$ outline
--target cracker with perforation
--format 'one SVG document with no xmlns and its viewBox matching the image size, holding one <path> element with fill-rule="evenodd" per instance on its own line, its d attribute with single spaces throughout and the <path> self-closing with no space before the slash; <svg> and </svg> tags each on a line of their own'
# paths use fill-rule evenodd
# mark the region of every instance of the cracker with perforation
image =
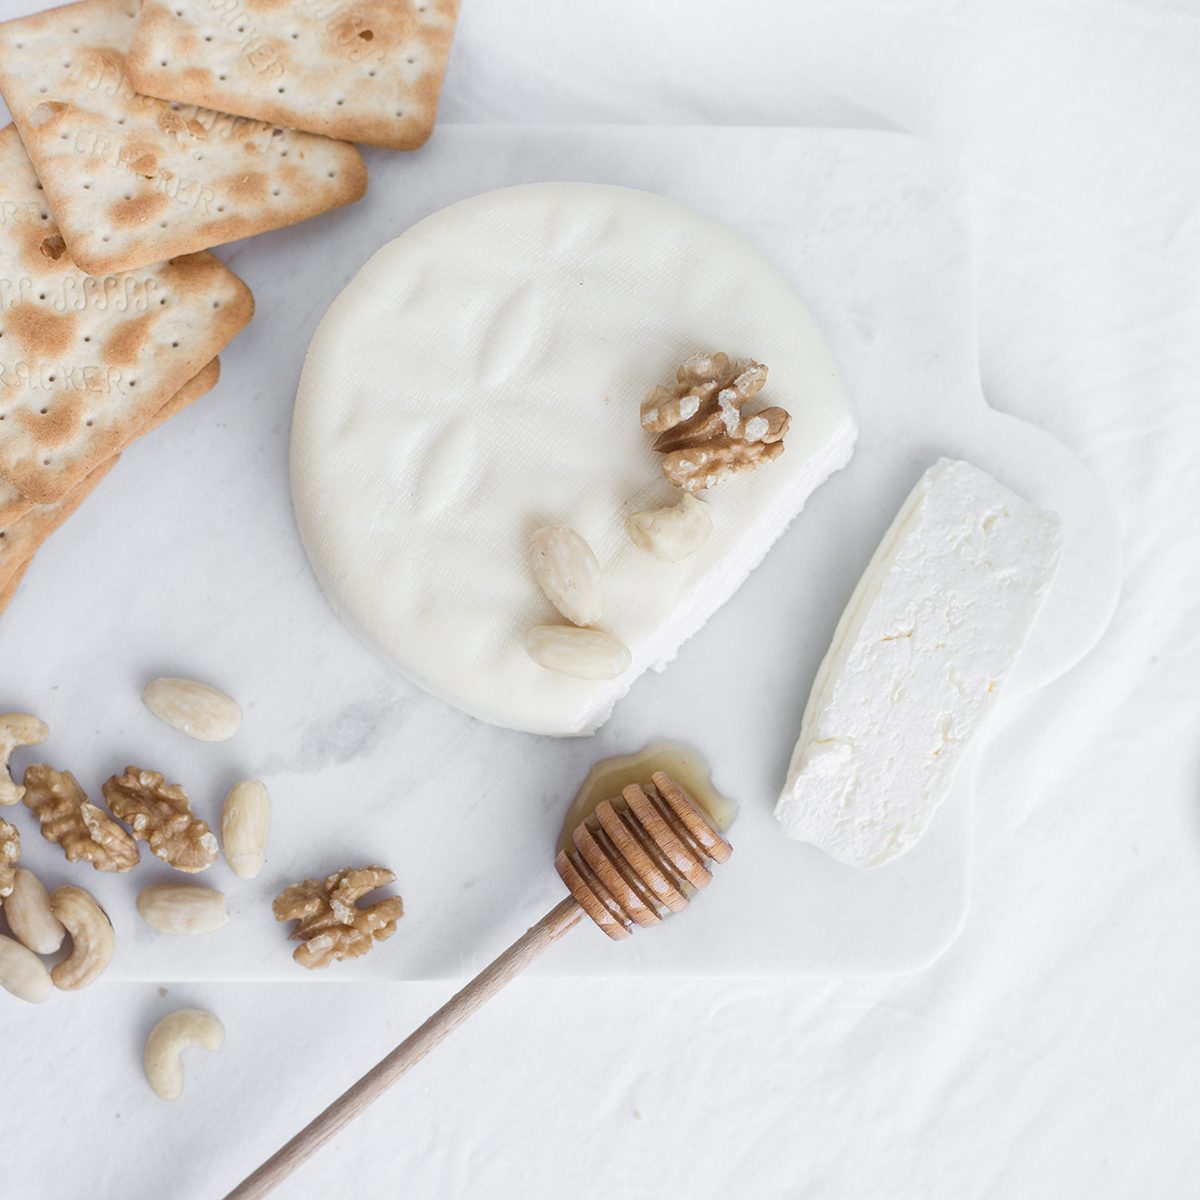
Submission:
<svg viewBox="0 0 1200 1200">
<path fill-rule="evenodd" d="M 358 199 L 366 188 L 366 168 L 357 150 L 350 145 L 180 103 L 168 103 L 137 94 L 126 75 L 125 62 L 137 14 L 137 0 L 86 0 L 0 25 L 0 90 L 17 126 L 71 259 L 89 274 L 125 271 L 287 225 Z"/>
<path fill-rule="evenodd" d="M 87 276 L 71 262 L 15 128 L 0 129 L 0 477 L 36 503 L 54 503 L 92 470 L 141 434 L 165 403 L 189 381 L 245 326 L 253 312 L 253 298 L 242 281 L 212 255 L 202 251 L 147 268 L 106 276 Z"/>
<path fill-rule="evenodd" d="M 135 88 L 148 95 L 205 106 L 325 136 L 397 149 L 419 148 L 431 135 L 457 17 L 458 0 L 223 0 L 144 0 L 126 65 Z"/>
<path fill-rule="evenodd" d="M 143 430 L 141 436 L 157 428 L 215 386 L 220 376 L 220 359 L 214 359 L 162 406 Z M 33 509 L 40 507 L 10 484 L 0 479 L 0 531 L 5 531 Z M 3 579 L 3 567 L 0 565 L 0 579 Z M 0 547 L 0 562 L 3 562 L 3 553 Z"/>
<path fill-rule="evenodd" d="M 8 522 L 0 521 L 0 614 L 4 610 L 33 558 L 42 545 L 74 512 L 118 461 L 120 456 L 114 455 L 96 468 L 59 501 L 48 505 L 34 505 L 19 518 Z M 160 408 L 144 432 L 157 428 L 210 390 L 218 382 L 220 371 L 219 360 L 214 359 Z"/>
<path fill-rule="evenodd" d="M 115 456 L 94 470 L 60 500 L 53 504 L 36 506 L 16 522 L 0 531 L 0 587 L 6 584 L 11 577 L 29 564 L 38 549 L 76 510 L 115 465 L 120 456 Z"/>
</svg>

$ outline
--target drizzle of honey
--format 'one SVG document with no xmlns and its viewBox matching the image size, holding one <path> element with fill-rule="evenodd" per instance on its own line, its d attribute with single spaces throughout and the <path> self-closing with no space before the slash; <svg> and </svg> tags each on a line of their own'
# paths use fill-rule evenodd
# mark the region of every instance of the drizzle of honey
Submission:
<svg viewBox="0 0 1200 1200">
<path fill-rule="evenodd" d="M 711 771 L 705 759 L 693 748 L 669 741 L 655 741 L 636 753 L 602 760 L 592 767 L 568 809 L 556 849 L 569 851 L 573 846 L 572 835 L 580 823 L 588 818 L 601 802 L 618 797 L 624 788 L 633 783 L 647 784 L 655 771 L 663 771 L 672 777 L 722 832 L 729 828 L 737 815 L 738 805 L 717 791 L 711 781 Z"/>
</svg>

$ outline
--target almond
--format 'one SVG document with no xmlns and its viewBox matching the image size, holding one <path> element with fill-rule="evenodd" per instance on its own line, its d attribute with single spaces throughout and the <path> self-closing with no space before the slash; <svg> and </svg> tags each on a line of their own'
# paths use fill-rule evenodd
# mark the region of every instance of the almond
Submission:
<svg viewBox="0 0 1200 1200">
<path fill-rule="evenodd" d="M 153 715 L 177 730 L 198 740 L 211 742 L 228 740 L 237 731 L 242 719 L 241 709 L 231 697 L 214 687 L 188 679 L 165 677 L 152 680 L 143 690 L 142 699 L 145 706 Z"/>
<path fill-rule="evenodd" d="M 594 553 L 586 541 L 572 529 L 561 527 L 543 527 L 530 538 L 530 555 L 534 576 L 540 588 L 561 615 L 577 626 L 592 626 L 602 618 L 603 602 L 600 566 Z"/>
<path fill-rule="evenodd" d="M 531 629 L 526 639 L 526 648 L 530 657 L 541 666 L 552 671 L 582 679 L 605 680 L 617 677 L 630 667 L 631 656 L 627 647 L 617 639 L 599 630 L 578 628 L 571 626 L 541 626 Z"/>
<path fill-rule="evenodd" d="M 253 878 L 257 876 L 264 862 L 270 819 L 270 800 L 266 787 L 258 780 L 243 780 L 234 785 L 227 795 L 222 812 L 221 825 L 222 843 L 226 859 L 234 873 L 241 878 Z"/>
<path fill-rule="evenodd" d="M 220 929 L 229 922 L 225 895 L 218 890 L 199 885 L 181 883 L 150 885 L 143 888 L 136 898 L 136 907 L 145 922 L 159 932 L 181 935 L 196 935 Z"/>
</svg>

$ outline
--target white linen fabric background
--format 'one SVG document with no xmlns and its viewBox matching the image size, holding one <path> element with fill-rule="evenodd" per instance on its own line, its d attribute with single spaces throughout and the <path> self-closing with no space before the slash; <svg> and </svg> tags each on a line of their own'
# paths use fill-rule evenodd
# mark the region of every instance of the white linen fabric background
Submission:
<svg viewBox="0 0 1200 1200">
<path fill-rule="evenodd" d="M 440 117 L 447 122 L 826 124 L 907 130 L 959 159 L 972 181 L 984 387 L 994 405 L 1047 427 L 1082 455 L 1109 489 L 1123 530 L 1127 580 L 1115 624 L 1079 669 L 1010 710 L 986 753 L 979 786 L 974 891 L 963 935 L 938 963 L 914 976 L 885 980 L 579 984 L 519 981 L 279 1191 L 280 1200 L 325 1196 L 476 1198 L 605 1197 L 1179 1197 L 1200 1189 L 1200 750 L 1200 544 L 1200 7 L 1191 0 L 758 0 L 754 2 L 466 0 Z M 186 1200 L 220 1196 L 442 1001 L 442 986 L 290 986 L 101 987 L 70 1007 L 0 1008 L 0 1195 L 6 1200 L 74 1200 L 82 1196 Z M 141 1044 L 149 1022 L 182 1003 L 213 1008 L 229 1029 L 224 1051 L 188 1061 L 189 1090 L 175 1106 L 154 1101 L 140 1075 Z M 2 17 L 30 11 L 28 0 L 0 0 Z"/>
</svg>

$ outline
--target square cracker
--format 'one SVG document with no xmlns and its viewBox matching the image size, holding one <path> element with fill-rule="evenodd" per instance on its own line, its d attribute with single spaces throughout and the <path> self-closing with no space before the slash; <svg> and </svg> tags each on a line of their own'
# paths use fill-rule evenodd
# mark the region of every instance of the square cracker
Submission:
<svg viewBox="0 0 1200 1200">
<path fill-rule="evenodd" d="M 143 436 L 159 426 L 214 387 L 219 379 L 220 371 L 220 359 L 214 359 L 156 412 L 139 436 Z M 6 481 L 0 479 L 0 533 L 5 531 L 38 505 Z M 0 578 L 3 578 L 3 569 L 0 565 Z M 3 560 L 3 554 L 0 550 L 0 564 Z"/>
<path fill-rule="evenodd" d="M 207 106 L 288 127 L 394 149 L 418 148 L 431 135 L 457 17 L 458 0 L 144 0 L 128 59 L 129 74 L 137 90 L 153 96 Z"/>
<path fill-rule="evenodd" d="M 172 104 L 136 94 L 126 75 L 125 60 L 137 14 L 137 0 L 86 0 L 0 25 L 0 88 L 36 171 L 71 259 L 89 274 L 128 270 L 290 224 L 358 199 L 366 188 L 366 168 L 354 146 L 182 104 Z"/>
<path fill-rule="evenodd" d="M 17 584 L 40 547 L 74 512 L 118 461 L 120 455 L 115 455 L 99 465 L 56 503 L 31 507 L 18 519 L 0 524 L 0 614 L 11 598 Z M 163 405 L 153 418 L 146 432 L 161 425 L 211 389 L 219 378 L 219 360 L 214 359 Z"/>
<path fill-rule="evenodd" d="M 0 477 L 36 503 L 53 503 L 142 432 L 161 407 L 244 327 L 254 311 L 248 288 L 214 256 L 204 253 L 183 256 L 155 266 L 104 277 L 87 276 L 71 263 L 17 132 L 10 126 L 0 131 Z"/>
</svg>

